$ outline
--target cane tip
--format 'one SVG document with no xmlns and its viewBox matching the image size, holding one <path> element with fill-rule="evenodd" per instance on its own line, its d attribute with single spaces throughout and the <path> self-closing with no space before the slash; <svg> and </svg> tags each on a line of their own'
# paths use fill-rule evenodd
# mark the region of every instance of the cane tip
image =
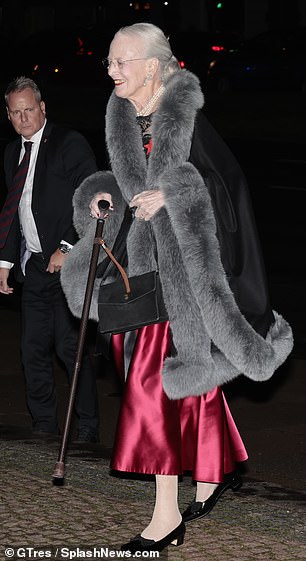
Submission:
<svg viewBox="0 0 306 561">
<path fill-rule="evenodd" d="M 53 474 L 53 485 L 57 486 L 61 486 L 64 485 L 64 477 L 65 469 L 64 462 L 60 461 L 58 461 L 55 466 Z"/>
<path fill-rule="evenodd" d="M 64 477 L 53 477 L 52 481 L 54 486 L 63 486 L 64 484 Z"/>
</svg>

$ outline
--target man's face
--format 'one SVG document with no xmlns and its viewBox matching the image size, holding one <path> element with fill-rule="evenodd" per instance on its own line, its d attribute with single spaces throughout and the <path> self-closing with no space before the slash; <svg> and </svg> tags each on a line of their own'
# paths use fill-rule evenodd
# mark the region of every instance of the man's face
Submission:
<svg viewBox="0 0 306 561">
<path fill-rule="evenodd" d="M 41 129 L 45 121 L 45 106 L 44 102 L 38 102 L 32 89 L 27 88 L 19 92 L 13 92 L 9 94 L 7 101 L 7 110 L 8 118 L 11 122 L 16 132 L 28 140 L 30 140 L 34 134 Z"/>
</svg>

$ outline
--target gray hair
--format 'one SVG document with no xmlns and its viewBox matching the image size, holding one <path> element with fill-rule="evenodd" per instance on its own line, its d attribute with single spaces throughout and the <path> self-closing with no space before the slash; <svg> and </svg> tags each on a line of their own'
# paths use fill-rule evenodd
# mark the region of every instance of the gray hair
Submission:
<svg viewBox="0 0 306 561">
<path fill-rule="evenodd" d="M 121 34 L 127 35 L 141 39 L 143 43 L 145 51 L 144 53 L 147 58 L 158 58 L 160 65 L 160 75 L 161 81 L 171 74 L 177 72 L 180 68 L 178 61 L 172 52 L 170 44 L 166 36 L 160 28 L 150 23 L 146 23 L 142 22 L 123 27 L 114 35 Z"/>
<path fill-rule="evenodd" d="M 8 97 L 11 93 L 20 92 L 25 89 L 30 88 L 33 92 L 38 103 L 42 102 L 41 101 L 41 93 L 39 88 L 35 82 L 31 79 L 24 76 L 21 76 L 16 78 L 8 85 L 4 95 L 6 105 L 8 105 Z"/>
</svg>

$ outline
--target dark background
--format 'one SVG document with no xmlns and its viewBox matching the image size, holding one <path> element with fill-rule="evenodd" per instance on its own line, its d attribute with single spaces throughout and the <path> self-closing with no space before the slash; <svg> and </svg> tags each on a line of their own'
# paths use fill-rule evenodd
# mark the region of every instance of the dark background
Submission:
<svg viewBox="0 0 306 561">
<path fill-rule="evenodd" d="M 303 0 L 223 0 L 219 2 L 215 0 L 154 0 L 148 1 L 105 0 L 0 0 L 0 16 L 1 34 L 7 37 L 15 36 L 21 39 L 42 29 L 61 28 L 67 30 L 87 26 L 91 26 L 102 29 L 105 33 L 112 32 L 122 25 L 126 25 L 138 21 L 151 21 L 160 26 L 168 33 L 174 31 L 192 29 L 196 30 L 225 31 L 231 31 L 240 35 L 245 38 L 265 30 L 282 26 L 292 26 L 305 24 L 306 8 Z"/>
</svg>

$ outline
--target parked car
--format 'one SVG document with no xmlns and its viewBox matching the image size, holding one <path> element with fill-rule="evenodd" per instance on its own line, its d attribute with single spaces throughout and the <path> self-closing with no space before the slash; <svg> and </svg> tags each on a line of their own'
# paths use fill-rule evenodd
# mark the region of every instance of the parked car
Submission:
<svg viewBox="0 0 306 561">
<path fill-rule="evenodd" d="M 211 61 L 209 66 L 207 83 L 221 92 L 227 92 L 234 89 L 276 89 L 286 90 L 293 89 L 306 92 L 306 27 L 285 29 L 278 29 L 262 33 L 242 43 L 236 50 L 225 53 Z"/>
<path fill-rule="evenodd" d="M 189 70 L 193 72 L 204 82 L 206 81 L 208 69 L 212 60 L 217 60 L 221 54 L 236 49 L 240 45 L 241 39 L 232 33 L 186 31 L 177 33 L 170 34 L 169 40 L 173 53 L 178 59 L 181 67 Z"/>
</svg>

